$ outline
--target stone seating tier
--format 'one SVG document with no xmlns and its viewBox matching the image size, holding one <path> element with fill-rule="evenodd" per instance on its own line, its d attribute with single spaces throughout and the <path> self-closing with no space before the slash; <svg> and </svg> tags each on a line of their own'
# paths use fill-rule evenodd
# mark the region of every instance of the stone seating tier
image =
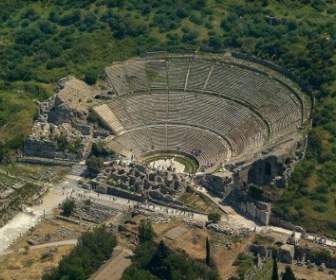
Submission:
<svg viewBox="0 0 336 280">
<path fill-rule="evenodd" d="M 287 78 L 281 79 L 279 73 L 275 74 L 271 71 L 262 71 L 253 64 L 242 61 L 240 66 L 238 59 L 217 60 L 195 55 L 136 58 L 122 63 L 117 63 L 105 69 L 108 87 L 117 95 L 106 103 L 115 117 L 114 122 L 111 126 L 112 131 L 117 131 L 114 140 L 139 157 L 148 152 L 163 150 L 174 150 L 189 153 L 196 152 L 199 165 L 207 168 L 220 163 L 232 157 L 238 157 L 260 151 L 270 143 L 275 144 L 278 140 L 292 136 L 297 133 L 297 128 L 302 125 L 309 113 L 304 98 L 300 95 Z M 114 130 L 112 125 L 119 125 Z"/>
</svg>

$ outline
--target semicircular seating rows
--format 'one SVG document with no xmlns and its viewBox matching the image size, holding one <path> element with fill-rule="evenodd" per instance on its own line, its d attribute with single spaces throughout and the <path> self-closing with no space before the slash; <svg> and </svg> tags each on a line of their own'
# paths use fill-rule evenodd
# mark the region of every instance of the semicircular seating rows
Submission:
<svg viewBox="0 0 336 280">
<path fill-rule="evenodd" d="M 304 101 L 300 94 L 289 86 L 263 71 L 223 60 L 210 59 L 205 56 L 186 55 L 182 56 L 170 56 L 161 57 L 149 57 L 132 59 L 122 63 L 117 63 L 105 69 L 107 84 L 115 95 L 111 100 L 104 101 L 118 123 L 118 130 L 111 121 L 110 127 L 115 133 L 114 139 L 139 158 L 149 153 L 167 151 L 167 150 L 186 153 L 195 157 L 204 169 L 211 169 L 231 158 L 236 158 L 254 151 L 261 150 L 269 144 L 297 132 L 297 128 L 305 121 L 306 114 Z"/>
</svg>

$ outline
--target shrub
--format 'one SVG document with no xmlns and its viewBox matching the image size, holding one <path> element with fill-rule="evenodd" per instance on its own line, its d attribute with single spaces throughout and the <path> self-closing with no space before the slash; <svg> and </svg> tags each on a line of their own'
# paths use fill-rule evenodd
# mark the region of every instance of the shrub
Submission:
<svg viewBox="0 0 336 280">
<path fill-rule="evenodd" d="M 86 163 L 88 170 L 91 175 L 96 176 L 100 171 L 103 166 L 103 160 L 101 158 L 94 156 L 90 156 L 86 161 Z"/>
<path fill-rule="evenodd" d="M 142 243 L 150 241 L 153 241 L 153 238 L 154 234 L 152 226 L 150 221 L 148 220 L 141 220 L 139 228 L 139 241 Z"/>
<path fill-rule="evenodd" d="M 221 217 L 221 215 L 217 212 L 211 212 L 213 213 L 209 213 L 208 216 L 208 220 L 214 223 L 218 223 L 220 221 Z"/>
<path fill-rule="evenodd" d="M 62 207 L 62 211 L 61 215 L 68 217 L 72 214 L 75 208 L 75 201 L 72 199 L 67 199 L 63 202 Z"/>
</svg>

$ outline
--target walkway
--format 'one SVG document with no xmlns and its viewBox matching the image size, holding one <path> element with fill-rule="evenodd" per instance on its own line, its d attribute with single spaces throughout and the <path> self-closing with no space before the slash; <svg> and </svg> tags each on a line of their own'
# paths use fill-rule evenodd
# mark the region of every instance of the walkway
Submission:
<svg viewBox="0 0 336 280">
<path fill-rule="evenodd" d="M 53 209 L 57 208 L 59 204 L 63 202 L 66 197 L 71 193 L 71 187 L 77 184 L 77 182 L 72 180 L 66 180 L 49 189 L 48 193 L 44 196 L 42 200 L 42 204 L 27 208 L 25 212 L 21 212 L 11 219 L 7 224 L 0 228 L 0 255 L 4 253 L 13 242 L 14 242 L 24 234 L 31 228 L 38 224 L 44 216 L 50 213 Z"/>
<path fill-rule="evenodd" d="M 126 248 L 119 246 L 117 246 L 113 251 L 112 257 L 102 266 L 99 269 L 90 279 L 91 280 L 117 280 L 121 279 L 123 273 L 127 267 L 131 265 L 131 261 L 130 257 L 134 254 L 133 253 L 132 251 Z"/>
<path fill-rule="evenodd" d="M 68 240 L 64 240 L 52 242 L 41 244 L 35 245 L 30 247 L 29 249 L 31 250 L 44 248 L 55 247 L 71 245 L 77 245 L 77 239 L 70 239 Z"/>
</svg>

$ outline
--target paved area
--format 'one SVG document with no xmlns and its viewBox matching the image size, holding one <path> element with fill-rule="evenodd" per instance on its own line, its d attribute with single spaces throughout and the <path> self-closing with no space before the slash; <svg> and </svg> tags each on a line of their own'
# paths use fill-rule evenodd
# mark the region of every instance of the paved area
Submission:
<svg viewBox="0 0 336 280">
<path fill-rule="evenodd" d="M 117 246 L 114 250 L 111 258 L 102 266 L 100 268 L 90 279 L 91 280 L 117 280 L 121 279 L 123 273 L 127 267 L 131 265 L 131 261 L 130 257 L 134 254 L 133 253 L 132 251 L 126 248 L 120 247 L 122 246 Z"/>
</svg>

